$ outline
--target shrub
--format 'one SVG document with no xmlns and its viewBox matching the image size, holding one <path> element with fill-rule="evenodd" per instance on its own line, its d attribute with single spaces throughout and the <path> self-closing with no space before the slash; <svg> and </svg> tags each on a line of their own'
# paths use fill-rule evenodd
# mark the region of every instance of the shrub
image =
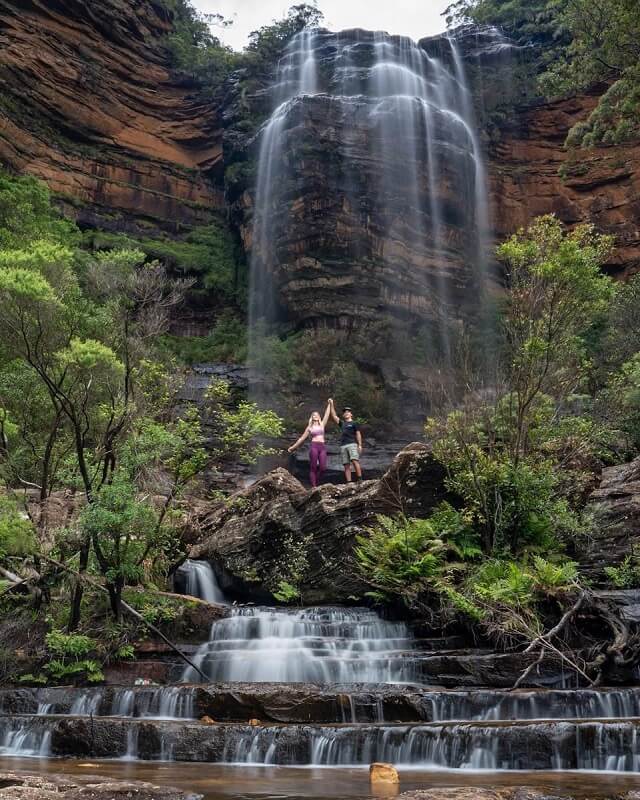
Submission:
<svg viewBox="0 0 640 800">
<path fill-rule="evenodd" d="M 33 525 L 30 520 L 21 515 L 14 503 L 8 497 L 0 497 L 0 559 L 9 556 L 26 556 L 34 553 L 37 548 L 35 533 Z"/>
</svg>

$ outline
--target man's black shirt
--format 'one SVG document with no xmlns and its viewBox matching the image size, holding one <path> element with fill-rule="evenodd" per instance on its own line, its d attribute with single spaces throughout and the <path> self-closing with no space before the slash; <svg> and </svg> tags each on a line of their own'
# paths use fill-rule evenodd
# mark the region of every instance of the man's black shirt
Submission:
<svg viewBox="0 0 640 800">
<path fill-rule="evenodd" d="M 338 423 L 342 432 L 340 445 L 357 444 L 356 433 L 359 429 L 358 425 L 354 420 L 348 421 L 342 420 Z"/>
</svg>

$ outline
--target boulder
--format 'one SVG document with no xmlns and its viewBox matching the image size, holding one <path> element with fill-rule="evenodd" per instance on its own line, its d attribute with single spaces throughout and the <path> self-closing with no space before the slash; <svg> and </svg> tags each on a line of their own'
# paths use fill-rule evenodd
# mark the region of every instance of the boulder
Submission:
<svg viewBox="0 0 640 800">
<path fill-rule="evenodd" d="M 399 774 L 397 770 L 392 764 L 376 762 L 371 764 L 369 769 L 370 781 L 373 784 L 380 784 L 378 783 L 397 785 L 400 783 Z"/>
<path fill-rule="evenodd" d="M 354 554 L 356 536 L 375 523 L 377 515 L 404 513 L 410 516 L 423 516 L 445 497 L 443 469 L 432 456 L 428 447 L 420 442 L 409 445 L 397 455 L 388 471 L 380 479 L 344 485 L 324 485 L 309 492 L 285 469 L 277 468 L 225 503 L 210 506 L 193 521 L 200 532 L 200 541 L 190 549 L 190 558 L 211 560 L 217 567 L 222 589 L 231 596 L 268 603 L 282 580 L 295 584 L 305 604 L 354 602 L 370 589 L 358 568 Z"/>
</svg>

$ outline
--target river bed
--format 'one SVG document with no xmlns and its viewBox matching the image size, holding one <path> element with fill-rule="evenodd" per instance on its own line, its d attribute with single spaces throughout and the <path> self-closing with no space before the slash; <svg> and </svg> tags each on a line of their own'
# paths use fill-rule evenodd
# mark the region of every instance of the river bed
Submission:
<svg viewBox="0 0 640 800">
<path fill-rule="evenodd" d="M 140 780 L 202 794 L 206 800 L 344 800 L 393 796 L 393 789 L 376 793 L 371 790 L 367 770 L 363 768 L 317 768 L 257 767 L 205 764 L 110 761 L 106 760 L 50 759 L 0 757 L 0 770 L 22 770 L 35 774 L 99 775 L 126 780 Z M 616 773 L 581 771 L 551 772 L 442 770 L 426 771 L 400 769 L 401 783 L 400 791 L 450 786 L 483 787 L 510 786 L 529 786 L 562 792 L 578 798 L 604 798 L 640 789 L 640 773 Z"/>
</svg>

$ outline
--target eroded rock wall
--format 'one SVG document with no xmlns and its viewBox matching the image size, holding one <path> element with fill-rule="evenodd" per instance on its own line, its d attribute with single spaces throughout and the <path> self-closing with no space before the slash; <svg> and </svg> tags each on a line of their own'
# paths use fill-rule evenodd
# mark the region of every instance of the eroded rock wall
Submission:
<svg viewBox="0 0 640 800">
<path fill-rule="evenodd" d="M 67 200 L 67 211 L 81 222 L 129 231 L 140 218 L 169 230 L 206 221 L 212 209 L 223 207 L 223 193 L 213 178 L 221 163 L 222 147 L 217 107 L 199 98 L 194 86 L 179 82 L 171 71 L 162 39 L 171 29 L 170 15 L 159 2 L 129 2 L 125 0 L 0 0 L 0 162 L 18 172 L 31 174 L 46 181 L 51 190 Z"/>
<path fill-rule="evenodd" d="M 615 235 L 615 248 L 607 268 L 611 273 L 625 277 L 640 270 L 640 146 L 639 142 L 608 146 L 572 153 L 565 148 L 564 143 L 568 132 L 575 123 L 588 117 L 598 101 L 595 96 L 587 94 L 550 103 L 539 103 L 517 109 L 502 125 L 499 139 L 490 145 L 489 160 L 490 190 L 493 223 L 496 239 L 503 239 L 538 215 L 552 213 L 569 226 L 584 222 L 593 222 L 598 231 Z"/>
</svg>

